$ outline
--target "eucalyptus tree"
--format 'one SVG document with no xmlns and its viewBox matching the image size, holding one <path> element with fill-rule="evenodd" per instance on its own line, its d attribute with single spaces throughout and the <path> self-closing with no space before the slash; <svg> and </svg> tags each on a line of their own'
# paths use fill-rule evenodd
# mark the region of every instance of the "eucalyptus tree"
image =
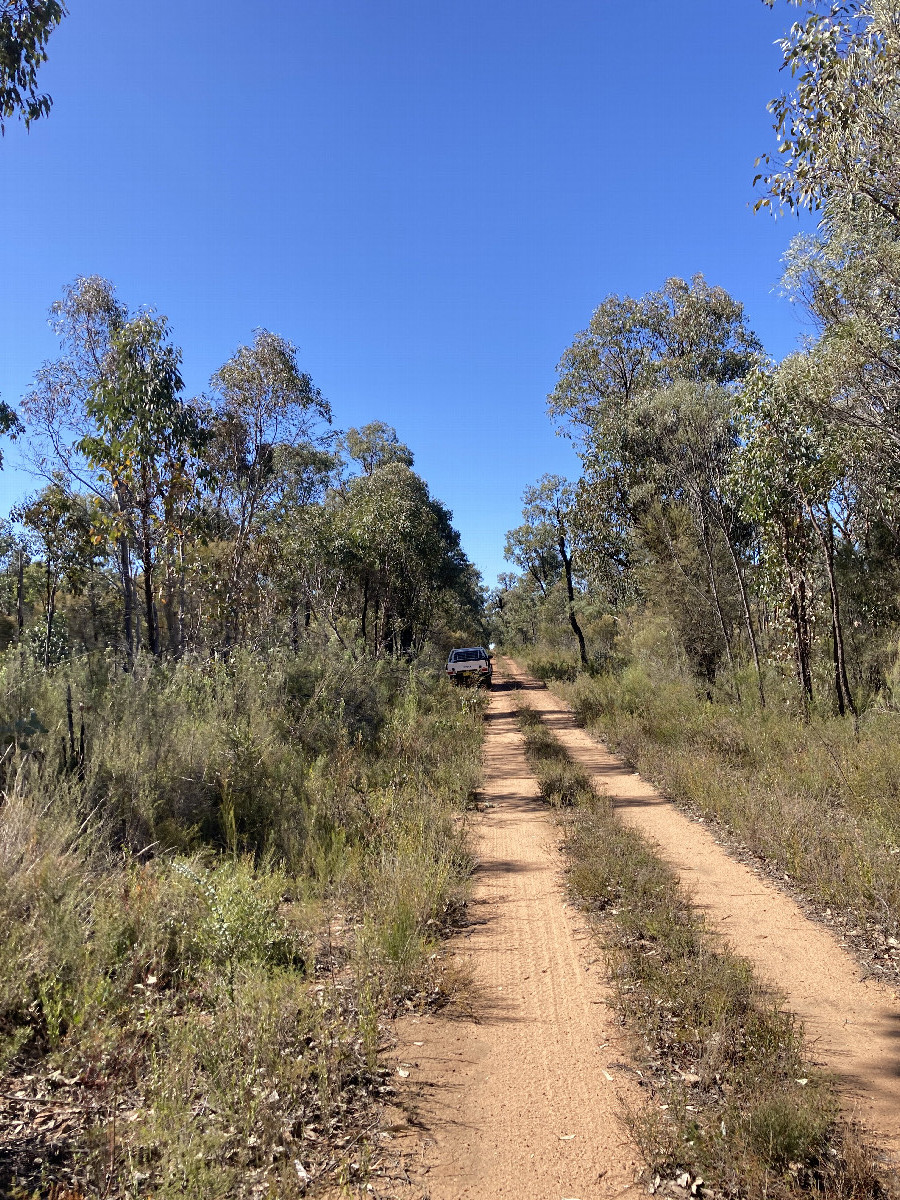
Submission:
<svg viewBox="0 0 900 1200">
<path fill-rule="evenodd" d="M 310 377 L 299 365 L 297 348 L 289 340 L 263 329 L 257 329 L 251 346 L 243 346 L 212 376 L 211 442 L 206 456 L 216 481 L 214 503 L 221 517 L 230 528 L 230 549 L 224 600 L 226 640 L 234 640 L 247 617 L 252 590 L 252 572 L 246 569 L 268 510 L 293 462 L 297 449 L 314 444 L 322 424 L 331 424 L 331 408 Z"/>
<path fill-rule="evenodd" d="M 746 513 L 760 531 L 765 557 L 765 577 L 774 593 L 786 588 L 793 632 L 798 679 L 807 701 L 813 699 L 811 610 L 814 604 L 812 580 L 816 544 L 827 583 L 830 607 L 835 692 L 839 713 L 857 712 L 847 672 L 841 598 L 836 569 L 835 536 L 836 514 L 849 493 L 841 486 L 846 477 L 848 447 L 839 430 L 818 418 L 818 406 L 811 399 L 823 382 L 817 377 L 814 355 L 795 354 L 770 371 L 759 370 L 745 382 L 742 443 L 733 468 L 732 486 Z"/>
<path fill-rule="evenodd" d="M 765 155 L 762 178 L 766 191 L 757 206 L 819 209 L 834 197 L 880 212 L 892 223 L 900 222 L 900 163 L 896 154 L 900 139 L 900 10 L 897 0 L 828 0 L 814 4 L 781 41 L 784 66 L 793 81 L 793 88 L 777 97 L 770 103 L 779 144 L 776 154 Z"/>
<path fill-rule="evenodd" d="M 559 382 L 550 397 L 550 412 L 576 440 L 585 467 L 577 498 L 582 544 L 607 561 L 600 567 L 595 561 L 582 568 L 588 576 L 607 577 L 620 593 L 628 592 L 623 579 L 635 562 L 635 551 L 668 559 L 696 604 L 705 591 L 722 639 L 721 647 L 734 668 L 730 615 L 720 579 L 719 542 L 724 543 L 742 607 L 749 647 L 756 666 L 760 698 L 764 702 L 758 649 L 742 558 L 746 534 L 721 488 L 736 441 L 733 394 L 762 351 L 759 342 L 746 325 L 741 304 L 697 275 L 692 281 L 669 279 L 662 289 L 639 298 L 608 296 L 559 363 Z M 693 552 L 683 553 L 684 512 L 693 523 L 704 584 L 695 569 Z"/>
<path fill-rule="evenodd" d="M 174 523 L 181 524 L 181 497 L 191 485 L 189 465 L 201 449 L 205 438 L 196 410 L 182 400 L 181 351 L 172 344 L 166 319 L 149 311 L 129 312 L 106 279 L 79 277 L 52 309 L 52 322 L 64 349 L 60 359 L 43 365 L 22 405 L 28 421 L 32 462 L 44 476 L 91 495 L 106 515 L 115 534 L 122 591 L 124 636 L 127 655 L 133 656 L 140 634 L 131 554 L 136 551 L 141 570 L 148 647 L 155 656 L 161 652 L 155 576 L 158 558 Z"/>
<path fill-rule="evenodd" d="M 420 648 L 441 611 L 460 603 L 471 612 L 480 608 L 478 582 L 463 551 L 449 511 L 431 495 L 425 482 L 403 462 L 391 462 L 358 476 L 332 492 L 328 500 L 330 552 L 335 571 L 342 581 L 345 601 L 355 600 L 355 621 L 347 624 L 347 640 L 370 641 L 375 653 L 405 654 Z M 336 634 L 341 632 L 336 614 L 330 619 Z"/>
<path fill-rule="evenodd" d="M 174 499 L 189 486 L 188 461 L 199 454 L 205 439 L 195 411 L 182 401 L 181 352 L 170 343 L 166 319 L 141 313 L 111 333 L 104 370 L 95 383 L 86 410 L 96 430 L 81 439 L 78 447 L 101 480 L 107 481 L 136 544 L 142 573 L 148 646 L 154 657 L 162 652 L 156 604 L 155 573 L 161 536 Z"/>
<path fill-rule="evenodd" d="M 52 664 L 57 598 L 60 581 L 65 577 L 73 594 L 77 595 L 83 590 L 98 554 L 98 539 L 95 535 L 95 527 L 88 507 L 82 499 L 73 496 L 58 480 L 48 485 L 37 494 L 14 508 L 11 517 L 23 526 L 34 554 L 42 561 L 45 579 L 43 667 L 47 671 Z"/>
<path fill-rule="evenodd" d="M 661 290 L 636 298 L 610 295 L 596 309 L 586 330 L 579 333 L 558 364 L 559 380 L 549 398 L 549 412 L 566 431 L 579 439 L 584 448 L 614 462 L 617 444 L 634 430 L 630 410 L 633 400 L 642 393 L 684 380 L 731 387 L 750 370 L 761 350 L 757 337 L 746 327 L 743 306 L 720 287 L 709 285 L 700 274 L 689 282 L 676 278 L 668 279 Z"/>
<path fill-rule="evenodd" d="M 589 665 L 585 639 L 576 614 L 576 576 L 575 491 L 573 486 L 561 476 L 546 474 L 534 485 L 527 488 L 523 496 L 523 524 L 507 534 L 505 556 L 528 574 L 546 596 L 554 581 L 561 577 L 565 583 L 568 621 L 578 644 L 581 663 L 586 669 Z"/>
<path fill-rule="evenodd" d="M 376 468 L 395 462 L 411 467 L 414 465 L 414 456 L 409 447 L 400 441 L 395 429 L 383 421 L 373 421 L 359 428 L 352 428 L 347 431 L 342 440 L 344 449 L 349 457 L 358 464 L 364 474 L 371 475 Z"/>
<path fill-rule="evenodd" d="M 537 588 L 532 577 L 504 571 L 498 575 L 497 586 L 488 592 L 486 614 L 492 639 L 506 645 L 535 643 L 538 637 L 538 624 L 541 614 L 541 602 L 546 600 L 546 595 Z"/>
<path fill-rule="evenodd" d="M 51 34 L 67 14 L 66 6 L 58 0 L 1 0 L 0 5 L 0 134 L 5 130 L 5 122 L 17 114 L 27 126 L 35 120 L 48 114 L 52 105 L 50 96 L 38 91 L 37 72 L 47 58 L 47 46 Z"/>
</svg>

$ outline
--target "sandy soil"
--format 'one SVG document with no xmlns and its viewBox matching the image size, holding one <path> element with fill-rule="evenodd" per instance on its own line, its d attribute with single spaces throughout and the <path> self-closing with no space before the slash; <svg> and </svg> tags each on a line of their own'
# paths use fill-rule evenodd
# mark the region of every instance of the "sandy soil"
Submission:
<svg viewBox="0 0 900 1200">
<path fill-rule="evenodd" d="M 816 1061 L 836 1075 L 843 1089 L 849 1114 L 861 1120 L 884 1149 L 900 1162 L 900 1004 L 895 993 L 878 982 L 860 980 L 860 966 L 845 952 L 827 930 L 808 919 L 795 902 L 751 868 L 731 858 L 701 823 L 688 817 L 577 725 L 571 711 L 561 700 L 507 660 L 505 669 L 526 691 L 526 703 L 540 712 L 574 757 L 610 796 L 620 817 L 654 842 L 662 856 L 678 870 L 688 891 L 713 928 L 719 928 L 737 951 L 751 960 L 758 975 L 785 997 L 788 1007 L 802 1019 Z"/>
<path fill-rule="evenodd" d="M 639 1088 L 623 1061 L 622 1033 L 608 1007 L 601 957 L 573 909 L 565 902 L 556 832 L 528 768 L 515 719 L 516 692 L 495 676 L 484 751 L 484 811 L 475 818 L 474 831 L 478 865 L 469 912 L 471 924 L 454 944 L 457 961 L 471 972 L 473 983 L 466 1012 L 406 1019 L 399 1024 L 400 1044 L 394 1056 L 406 1107 L 417 1129 L 395 1129 L 396 1145 L 415 1195 L 437 1200 L 598 1200 L 621 1194 L 635 1179 L 636 1159 L 618 1119 L 622 1101 L 640 1104 Z"/>
</svg>

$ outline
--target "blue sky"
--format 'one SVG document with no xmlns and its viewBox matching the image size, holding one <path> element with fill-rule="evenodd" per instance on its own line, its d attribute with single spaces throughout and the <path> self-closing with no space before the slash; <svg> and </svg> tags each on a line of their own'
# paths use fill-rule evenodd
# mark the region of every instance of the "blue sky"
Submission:
<svg viewBox="0 0 900 1200">
<path fill-rule="evenodd" d="M 799 316 L 777 293 L 779 259 L 799 223 L 752 212 L 754 159 L 773 144 L 766 102 L 782 85 L 776 40 L 796 10 L 764 7 L 760 0 L 638 0 L 617 4 L 595 0 L 458 0 L 453 5 L 425 0 L 161 0 L 149 6 L 114 0 L 71 0 L 71 15 L 54 35 L 41 82 L 56 100 L 51 117 L 30 129 L 10 126 L 0 149 L 0 395 L 15 404 L 38 365 L 57 349 L 45 319 L 50 304 L 77 274 L 105 274 L 130 305 L 150 304 L 168 316 L 184 353 L 185 378 L 192 392 L 261 325 L 298 343 L 302 362 L 331 402 L 339 428 L 379 418 L 395 425 L 435 494 L 452 508 L 467 551 L 491 583 L 502 564 L 503 533 L 518 521 L 522 489 L 545 471 L 575 473 L 578 461 L 544 415 L 558 357 L 606 294 L 657 288 L 667 276 L 701 272 L 745 302 L 751 323 L 774 356 L 786 354 L 805 330 Z M 0 480 L 0 508 L 33 486 L 11 454 Z"/>
</svg>

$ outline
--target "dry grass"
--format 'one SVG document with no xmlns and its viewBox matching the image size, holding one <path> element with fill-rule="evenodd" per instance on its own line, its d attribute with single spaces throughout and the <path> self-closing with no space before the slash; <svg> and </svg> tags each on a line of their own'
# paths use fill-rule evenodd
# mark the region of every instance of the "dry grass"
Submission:
<svg viewBox="0 0 900 1200">
<path fill-rule="evenodd" d="M 353 1184 L 377 1167 L 379 1143 L 371 1131 L 389 1086 L 378 1064 L 386 1013 L 439 1001 L 443 979 L 433 952 L 464 891 L 469 865 L 461 813 L 478 778 L 482 699 L 450 688 L 436 673 L 392 664 L 274 657 L 150 667 L 123 677 L 94 660 L 69 678 L 29 675 L 15 658 L 0 667 L 8 724 L 34 707 L 48 731 L 12 745 L 4 763 L 5 789 L 0 804 L 0 923 L 8 934 L 0 946 L 0 1092 L 20 1099 L 0 1104 L 0 1195 L 14 1197 L 83 1194 L 117 1198 L 304 1196 L 336 1183 Z M 66 754 L 66 684 L 84 706 L 88 754 L 83 771 Z"/>
<path fill-rule="evenodd" d="M 738 848 L 746 848 L 812 905 L 823 919 L 839 925 L 873 973 L 898 981 L 900 971 L 900 714 L 880 709 L 867 712 L 856 730 L 852 721 L 816 714 L 805 723 L 773 702 L 766 710 L 701 699 L 688 681 L 662 680 L 637 663 L 620 672 L 553 684 L 556 691 L 573 706 L 580 719 L 645 776 L 683 806 L 720 824 Z"/>
<path fill-rule="evenodd" d="M 569 805 L 563 813 L 572 893 L 596 922 L 595 929 L 605 946 L 621 1019 L 632 1035 L 648 1100 L 640 1110 L 627 1114 L 627 1125 L 643 1156 L 652 1188 L 684 1196 L 703 1179 L 703 1193 L 771 1200 L 809 1195 L 860 1199 L 886 1194 L 868 1152 L 838 1116 L 835 1094 L 828 1081 L 807 1065 L 801 1032 L 791 1014 L 755 980 L 749 964 L 714 939 L 686 899 L 673 872 L 650 851 L 640 835 L 617 822 L 607 799 L 595 793 L 586 774 L 569 760 L 563 747 L 535 713 L 519 709 L 529 755 L 549 803 Z M 567 772 L 565 790 L 555 783 L 562 767 Z"/>
</svg>

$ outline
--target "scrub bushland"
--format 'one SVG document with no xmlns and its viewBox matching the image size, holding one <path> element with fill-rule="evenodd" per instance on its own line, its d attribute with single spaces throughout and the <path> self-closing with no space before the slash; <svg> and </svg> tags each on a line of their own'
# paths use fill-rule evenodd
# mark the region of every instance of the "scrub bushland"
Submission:
<svg viewBox="0 0 900 1200">
<path fill-rule="evenodd" d="M 694 681 L 635 657 L 595 674 L 575 674 L 559 656 L 538 654 L 534 665 L 527 653 L 521 654 L 530 669 L 535 666 L 590 730 L 680 805 L 718 824 L 737 851 L 748 850 L 776 877 L 800 895 L 823 920 L 838 927 L 873 973 L 897 981 L 900 971 L 900 712 L 875 703 L 854 720 L 814 711 L 803 719 L 790 705 L 790 692 L 782 699 L 771 682 L 767 708 L 718 696 L 710 700 Z"/>
<path fill-rule="evenodd" d="M 477 693 L 454 690 L 434 670 L 365 657 L 356 661 L 333 650 L 299 655 L 236 653 L 228 660 L 139 661 L 129 674 L 97 655 L 47 675 L 13 650 L 0 665 L 0 775 L 0 1093 L 0 1192 L 7 1196 L 203 1197 L 313 1194 L 321 1181 L 351 1183 L 378 1167 L 377 1107 L 392 1091 L 379 1064 L 383 1015 L 441 1000 L 443 982 L 436 946 L 463 893 L 470 866 L 461 815 L 478 778 L 482 702 Z"/>
<path fill-rule="evenodd" d="M 647 1098 L 644 1105 L 626 1114 L 626 1124 L 644 1159 L 651 1190 L 680 1195 L 699 1194 L 779 1200 L 811 1194 L 844 1199 L 880 1196 L 883 1187 L 854 1131 L 840 1120 L 834 1091 L 827 1079 L 810 1067 L 797 1020 L 754 977 L 750 965 L 707 931 L 702 917 L 693 910 L 674 873 L 652 851 L 638 833 L 617 822 L 608 799 L 594 791 L 588 777 L 534 711 L 520 705 L 519 715 L 528 754 L 545 798 L 557 811 L 564 831 L 571 893 L 590 917 L 607 956 L 619 1016 L 629 1036 Z"/>
</svg>

